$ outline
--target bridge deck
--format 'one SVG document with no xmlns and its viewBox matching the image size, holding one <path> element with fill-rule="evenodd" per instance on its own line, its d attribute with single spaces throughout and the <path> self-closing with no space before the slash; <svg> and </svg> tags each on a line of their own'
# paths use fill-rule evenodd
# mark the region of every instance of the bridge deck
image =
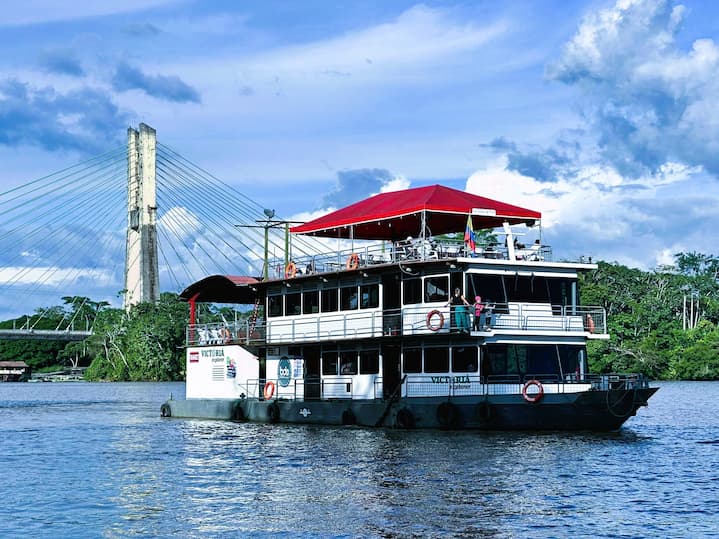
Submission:
<svg viewBox="0 0 719 539">
<path fill-rule="evenodd" d="M 41 340 L 81 341 L 91 336 L 93 332 L 89 331 L 53 330 L 40 330 L 0 329 L 0 339 L 9 340 L 18 340 L 22 339 Z"/>
</svg>

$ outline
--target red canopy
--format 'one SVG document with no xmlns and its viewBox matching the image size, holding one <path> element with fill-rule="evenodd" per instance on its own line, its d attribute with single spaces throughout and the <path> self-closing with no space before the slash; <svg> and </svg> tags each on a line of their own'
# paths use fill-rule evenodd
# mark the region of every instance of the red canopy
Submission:
<svg viewBox="0 0 719 539">
<path fill-rule="evenodd" d="M 410 236 L 421 236 L 422 213 L 431 235 L 460 232 L 465 230 L 468 215 L 472 215 L 473 229 L 483 229 L 501 226 L 503 222 L 532 224 L 541 218 L 541 213 L 439 185 L 404 190 L 379 194 L 290 229 L 292 233 L 329 237 L 383 240 L 398 240 Z"/>
</svg>

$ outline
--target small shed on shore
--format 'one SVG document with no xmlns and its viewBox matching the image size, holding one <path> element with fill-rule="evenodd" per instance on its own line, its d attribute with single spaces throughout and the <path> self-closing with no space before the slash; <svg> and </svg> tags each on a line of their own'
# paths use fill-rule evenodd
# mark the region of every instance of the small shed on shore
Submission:
<svg viewBox="0 0 719 539">
<path fill-rule="evenodd" d="M 31 368 L 23 361 L 0 361 L 0 382 L 23 382 L 29 380 L 31 373 Z"/>
</svg>

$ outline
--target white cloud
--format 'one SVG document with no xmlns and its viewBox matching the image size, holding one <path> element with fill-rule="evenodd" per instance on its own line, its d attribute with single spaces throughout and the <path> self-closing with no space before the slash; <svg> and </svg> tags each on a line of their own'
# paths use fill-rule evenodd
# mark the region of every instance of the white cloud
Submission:
<svg viewBox="0 0 719 539">
<path fill-rule="evenodd" d="M 115 277 L 111 271 L 102 269 L 74 268 L 62 268 L 50 266 L 27 267 L 15 266 L 0 267 L 0 284 L 11 286 L 24 285 L 33 285 L 45 287 L 55 287 L 59 285 L 67 286 L 77 282 L 88 280 L 92 281 L 96 284 L 105 285 L 114 284 Z"/>
<path fill-rule="evenodd" d="M 106 1 L 96 2 L 59 2 L 55 0 L 24 0 L 20 2 L 4 3 L 2 17 L 0 21 L 0 26 L 13 25 L 38 24 L 57 21 L 66 21 L 76 19 L 117 14 L 150 9 L 154 7 L 178 2 L 178 0 L 125 0 L 121 2 Z"/>
<path fill-rule="evenodd" d="M 192 212 L 186 208 L 179 206 L 174 206 L 163 213 L 163 214 L 158 220 L 158 226 L 164 227 L 168 232 L 172 234 L 181 241 L 192 237 L 202 229 L 202 224 L 199 218 Z"/>
<path fill-rule="evenodd" d="M 543 239 L 553 245 L 555 259 L 576 259 L 581 255 L 647 268 L 671 262 L 671 254 L 687 250 L 710 251 L 718 249 L 718 242 L 706 237 L 704 226 L 709 214 L 719 208 L 719 186 L 715 180 L 683 165 L 669 163 L 656 174 L 638 178 L 630 184 L 611 167 L 588 165 L 570 175 L 561 176 L 551 185 L 506 169 L 508 159 L 504 156 L 470 176 L 466 185 L 466 191 L 542 212 Z"/>
<path fill-rule="evenodd" d="M 685 13 L 684 7 L 669 0 L 619 0 L 614 7 L 589 14 L 581 24 L 576 34 L 565 46 L 562 56 L 546 70 L 549 77 L 579 87 L 583 96 L 583 110 L 596 134 L 603 158 L 626 176 L 638 177 L 658 170 L 664 163 L 674 161 L 702 167 L 719 177 L 719 110 L 715 105 L 719 100 L 719 48 L 713 39 L 702 38 L 695 40 L 690 50 L 684 51 L 676 39 Z"/>
</svg>

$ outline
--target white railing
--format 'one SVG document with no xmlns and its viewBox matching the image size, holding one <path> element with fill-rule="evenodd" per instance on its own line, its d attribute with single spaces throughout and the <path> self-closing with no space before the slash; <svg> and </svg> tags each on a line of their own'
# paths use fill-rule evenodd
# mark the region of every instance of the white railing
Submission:
<svg viewBox="0 0 719 539">
<path fill-rule="evenodd" d="M 438 305 L 426 304 L 405 306 L 402 310 L 374 310 L 272 318 L 268 321 L 260 320 L 253 325 L 249 322 L 200 324 L 188 326 L 186 336 L 188 345 L 217 345 L 238 344 L 249 345 L 309 342 L 392 336 L 443 334 L 465 330 L 478 336 L 500 332 L 525 332 L 533 334 L 548 332 L 561 332 L 582 333 L 589 337 L 605 337 L 607 332 L 605 309 L 597 306 L 563 306 L 546 304 L 526 303 L 492 304 L 484 309 L 476 327 L 474 323 L 473 308 L 466 307 L 459 312 L 459 319 L 451 309 L 443 303 Z"/>
<path fill-rule="evenodd" d="M 521 395 L 525 383 L 531 380 L 540 381 L 544 394 L 567 394 L 593 390 L 626 390 L 643 389 L 649 387 L 648 379 L 640 374 L 607 374 L 597 375 L 591 374 L 576 376 L 573 372 L 563 377 L 556 374 L 537 374 L 494 376 L 484 377 L 474 373 L 446 373 L 407 375 L 402 385 L 401 398 L 483 396 L 510 395 Z M 282 387 L 277 379 L 247 380 L 247 387 L 258 390 L 247 393 L 264 399 L 264 386 L 269 380 L 276 386 L 270 400 L 279 399 L 302 401 L 310 400 L 365 399 L 385 399 L 382 377 L 376 377 L 372 384 L 374 389 L 368 393 L 356 394 L 352 378 L 339 376 L 311 381 L 297 379 Z"/>
<path fill-rule="evenodd" d="M 358 242 L 354 248 L 341 249 L 311 256 L 299 256 L 292 259 L 297 269 L 297 275 L 317 273 L 335 272 L 347 269 L 355 269 L 354 260 L 361 267 L 383 264 L 458 258 L 465 257 L 471 258 L 508 260 L 508 252 L 505 246 L 495 243 L 491 244 L 477 245 L 473 252 L 461 241 L 431 239 L 415 239 L 396 242 Z M 514 252 L 517 260 L 538 261 L 552 261 L 552 248 L 547 245 L 537 245 Z M 281 279 L 285 277 L 285 259 L 275 258 L 269 261 L 270 278 Z M 356 259 L 350 260 L 351 255 L 357 255 Z"/>
</svg>

